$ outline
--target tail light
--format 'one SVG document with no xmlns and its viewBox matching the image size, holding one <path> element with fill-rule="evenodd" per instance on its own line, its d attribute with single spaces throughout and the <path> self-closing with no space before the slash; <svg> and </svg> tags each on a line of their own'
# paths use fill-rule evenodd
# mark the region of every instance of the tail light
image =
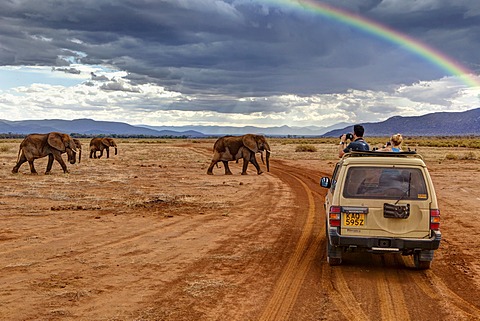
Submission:
<svg viewBox="0 0 480 321">
<path fill-rule="evenodd" d="M 430 229 L 433 230 L 439 230 L 440 224 L 440 213 L 439 209 L 431 209 L 430 212 Z"/>
<path fill-rule="evenodd" d="M 339 227 L 341 224 L 341 207 L 339 206 L 331 206 L 329 212 L 329 223 L 331 227 Z"/>
</svg>

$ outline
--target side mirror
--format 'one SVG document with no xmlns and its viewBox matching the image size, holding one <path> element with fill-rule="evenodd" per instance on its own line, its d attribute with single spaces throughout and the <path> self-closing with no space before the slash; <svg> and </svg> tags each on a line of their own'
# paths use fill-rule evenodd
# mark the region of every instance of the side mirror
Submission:
<svg viewBox="0 0 480 321">
<path fill-rule="evenodd" d="M 320 181 L 320 186 L 326 188 L 330 188 L 331 186 L 331 181 L 329 177 L 322 177 Z"/>
</svg>

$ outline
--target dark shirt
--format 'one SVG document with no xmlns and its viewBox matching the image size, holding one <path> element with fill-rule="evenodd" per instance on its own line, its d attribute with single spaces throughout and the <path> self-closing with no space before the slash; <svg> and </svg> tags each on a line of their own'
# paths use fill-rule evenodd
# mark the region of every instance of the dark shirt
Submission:
<svg viewBox="0 0 480 321">
<path fill-rule="evenodd" d="M 365 142 L 363 138 L 359 137 L 361 138 L 358 138 L 354 141 L 350 142 L 344 150 L 345 153 L 347 153 L 351 151 L 369 151 L 370 149 L 369 145 Z"/>
</svg>

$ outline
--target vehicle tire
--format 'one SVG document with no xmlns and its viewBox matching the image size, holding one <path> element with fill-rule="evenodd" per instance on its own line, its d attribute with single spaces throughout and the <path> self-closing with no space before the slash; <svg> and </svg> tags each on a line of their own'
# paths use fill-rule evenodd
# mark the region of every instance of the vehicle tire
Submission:
<svg viewBox="0 0 480 321">
<path fill-rule="evenodd" d="M 421 261 L 420 259 L 420 255 L 419 253 L 415 253 L 414 256 L 414 263 L 415 267 L 419 270 L 423 270 L 430 269 L 431 265 L 431 261 Z"/>
</svg>

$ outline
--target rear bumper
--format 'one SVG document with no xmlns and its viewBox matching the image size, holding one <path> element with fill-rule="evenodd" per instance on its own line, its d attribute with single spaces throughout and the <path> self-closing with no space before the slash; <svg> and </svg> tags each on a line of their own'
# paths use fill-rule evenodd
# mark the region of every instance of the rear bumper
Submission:
<svg viewBox="0 0 480 321">
<path fill-rule="evenodd" d="M 394 238 L 388 237 L 367 237 L 343 236 L 339 234 L 337 228 L 330 228 L 329 230 L 329 236 L 331 245 L 339 247 L 363 248 L 363 249 L 375 251 L 383 251 L 388 252 L 397 249 L 401 251 L 408 250 L 435 250 L 439 248 L 441 237 L 441 231 L 432 231 L 432 236 L 427 239 Z"/>
</svg>

